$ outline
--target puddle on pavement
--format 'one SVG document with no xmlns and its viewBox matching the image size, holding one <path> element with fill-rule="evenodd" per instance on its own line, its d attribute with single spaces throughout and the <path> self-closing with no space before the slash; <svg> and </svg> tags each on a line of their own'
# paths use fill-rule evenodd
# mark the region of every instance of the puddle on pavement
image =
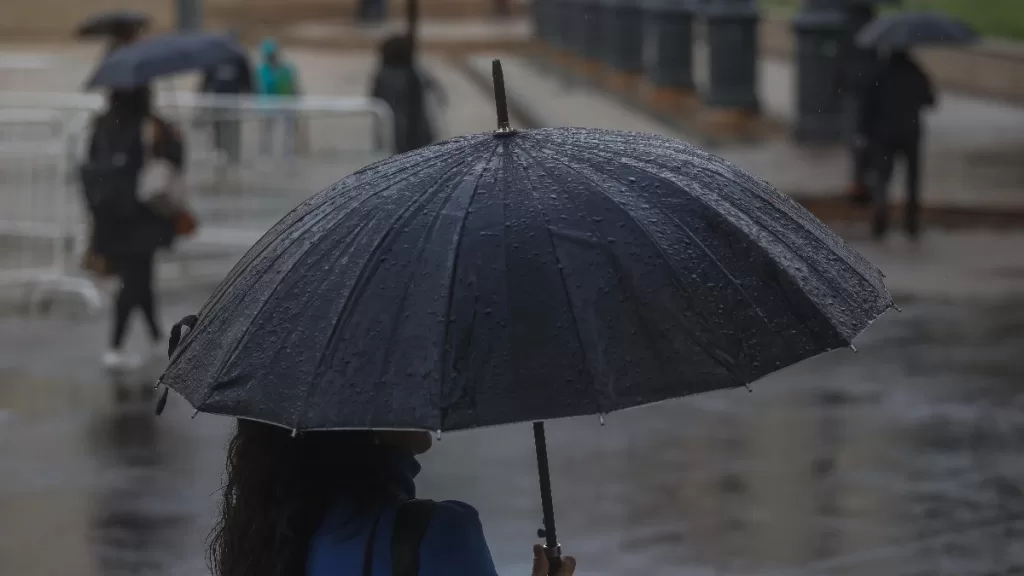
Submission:
<svg viewBox="0 0 1024 576">
<path fill-rule="evenodd" d="M 1024 377 L 1024 307 L 1021 302 L 948 305 L 919 300 L 906 303 L 904 314 L 887 316 L 858 343 L 859 353 L 843 351 L 801 364 L 754 385 L 754 392 L 730 391 L 609 415 L 603 427 L 595 417 L 553 422 L 548 431 L 559 533 L 565 550 L 580 557 L 581 572 L 590 575 L 756 575 L 953 574 L 965 576 L 1012 573 L 1024 564 L 1024 404 L 1020 392 Z M 13 374 L 0 374 L 0 409 L 9 414 L 0 424 L 0 462 L 14 470 L 0 475 L 0 573 L 30 576 L 49 574 L 202 574 L 203 546 L 219 486 L 228 421 L 204 415 L 191 421 L 189 408 L 173 396 L 164 417 L 152 417 L 151 375 L 120 382 L 95 376 L 79 404 L 47 398 L 45 385 L 31 401 L 12 402 Z M 500 574 L 528 573 L 528 553 L 540 521 L 532 440 L 528 425 L 447 435 L 425 459 L 420 494 L 431 498 L 455 498 L 473 503 L 481 512 Z"/>
</svg>

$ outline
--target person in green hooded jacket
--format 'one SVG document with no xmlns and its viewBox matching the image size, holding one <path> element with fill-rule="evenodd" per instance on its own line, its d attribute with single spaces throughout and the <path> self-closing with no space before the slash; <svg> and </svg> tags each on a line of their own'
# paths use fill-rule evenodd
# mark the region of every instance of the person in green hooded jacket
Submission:
<svg viewBox="0 0 1024 576">
<path fill-rule="evenodd" d="M 268 38 L 264 40 L 261 46 L 261 60 L 257 70 L 257 86 L 259 94 L 275 97 L 294 97 L 301 93 L 298 76 L 294 67 L 282 57 L 280 48 L 274 40 Z M 298 119 L 294 111 L 270 111 L 263 121 L 261 145 L 262 152 L 269 155 L 273 150 L 273 143 L 275 128 L 278 123 L 283 125 L 285 154 L 290 155 L 294 154 L 298 129 Z"/>
</svg>

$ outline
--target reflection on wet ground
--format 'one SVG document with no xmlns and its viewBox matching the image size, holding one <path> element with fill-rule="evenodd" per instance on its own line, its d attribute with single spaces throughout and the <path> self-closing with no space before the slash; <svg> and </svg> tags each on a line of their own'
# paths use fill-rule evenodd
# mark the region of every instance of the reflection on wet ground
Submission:
<svg viewBox="0 0 1024 576">
<path fill-rule="evenodd" d="M 1000 575 L 1024 573 L 1024 407 L 1019 393 L 1024 381 L 1024 302 L 950 303 L 921 300 L 904 303 L 904 313 L 887 315 L 858 343 L 859 353 L 842 351 L 804 363 L 754 385 L 753 392 L 728 391 L 612 415 L 602 427 L 595 418 L 556 422 L 549 427 L 558 527 L 564 548 L 580 558 L 582 575 L 704 575 Z M 0 319 L 0 573 L 24 576 L 51 574 L 204 574 L 203 543 L 216 501 L 228 422 L 207 415 L 191 419 L 191 410 L 173 396 L 163 417 L 153 418 L 150 385 L 159 365 L 113 380 L 96 368 L 94 335 L 102 332 L 102 319 L 69 324 L 67 320 Z M 470 501 L 480 509 L 502 574 L 528 574 L 528 552 L 540 520 L 532 439 L 527 425 L 445 436 L 424 461 L 421 495 Z M 179 317 L 195 308 L 195 302 L 172 309 L 167 318 Z"/>
</svg>

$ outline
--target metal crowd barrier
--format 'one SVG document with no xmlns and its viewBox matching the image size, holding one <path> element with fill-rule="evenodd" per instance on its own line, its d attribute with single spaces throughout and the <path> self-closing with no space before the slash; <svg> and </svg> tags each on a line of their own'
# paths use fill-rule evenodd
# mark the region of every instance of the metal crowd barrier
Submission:
<svg viewBox="0 0 1024 576">
<path fill-rule="evenodd" d="M 266 230 L 302 200 L 367 163 L 392 153 L 393 118 L 386 104 L 370 98 L 224 96 L 165 91 L 156 97 L 158 113 L 183 131 L 188 153 L 185 183 L 186 199 L 201 224 L 195 236 L 180 241 L 169 257 L 160 258 L 168 275 L 187 284 L 212 274 L 217 280 Z M 79 269 L 87 243 L 88 219 L 81 200 L 76 169 L 84 159 L 89 120 L 104 106 L 97 94 L 0 93 L 0 287 L 18 286 L 27 288 L 29 303 L 33 307 L 59 292 L 77 293 L 92 310 L 101 305 L 96 283 Z"/>
<path fill-rule="evenodd" d="M 29 307 L 34 310 L 47 295 L 57 292 L 77 294 L 91 310 L 100 307 L 100 294 L 93 282 L 68 269 L 77 248 L 76 225 L 80 218 L 76 205 L 68 201 L 66 174 L 69 170 L 67 136 L 81 129 L 85 116 L 80 113 L 41 109 L 3 108 L 0 112 L 0 289 L 25 288 Z"/>
</svg>

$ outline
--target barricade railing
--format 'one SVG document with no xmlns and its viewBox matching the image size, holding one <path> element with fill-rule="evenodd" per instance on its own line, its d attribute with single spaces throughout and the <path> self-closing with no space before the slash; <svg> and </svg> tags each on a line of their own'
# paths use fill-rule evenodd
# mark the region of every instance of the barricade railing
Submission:
<svg viewBox="0 0 1024 576">
<path fill-rule="evenodd" d="M 370 98 L 224 96 L 178 92 L 157 94 L 156 103 L 160 116 L 174 123 L 185 135 L 188 154 L 185 187 L 187 200 L 201 223 L 197 235 L 179 243 L 170 260 L 178 265 L 178 278 L 189 283 L 205 270 L 221 275 L 259 236 L 305 198 L 374 159 L 388 155 L 392 148 L 393 117 L 386 104 Z M 4 93 L 0 95 L 0 201 L 7 203 L 0 216 L 0 250 L 0 284 L 22 283 L 33 288 L 33 294 L 48 288 L 79 291 L 93 306 L 96 288 L 78 268 L 86 246 L 88 222 L 81 200 L 75 168 L 84 160 L 89 119 L 104 106 L 98 94 Z M 44 263 L 36 245 L 30 259 L 25 244 L 46 244 L 53 249 Z M 17 183 L 3 179 L 8 164 L 16 164 Z M 31 162 L 10 162 L 5 158 L 24 153 L 31 157 Z M 31 147 L 45 149 L 46 153 L 29 154 Z M 18 254 L 5 261 L 3 254 Z M 25 266 L 26 259 L 39 265 Z M 50 205 L 42 212 L 38 204 Z"/>
<path fill-rule="evenodd" d="M 0 108 L 0 289 L 24 287 L 30 308 L 35 309 L 45 296 L 57 292 L 67 292 L 79 295 L 89 308 L 95 310 L 100 306 L 99 291 L 91 281 L 72 271 L 70 265 L 77 246 L 80 233 L 76 224 L 81 221 L 81 213 L 74 202 L 68 202 L 67 177 L 69 153 L 67 135 L 78 131 L 84 123 L 85 115 L 56 111 Z"/>
</svg>

